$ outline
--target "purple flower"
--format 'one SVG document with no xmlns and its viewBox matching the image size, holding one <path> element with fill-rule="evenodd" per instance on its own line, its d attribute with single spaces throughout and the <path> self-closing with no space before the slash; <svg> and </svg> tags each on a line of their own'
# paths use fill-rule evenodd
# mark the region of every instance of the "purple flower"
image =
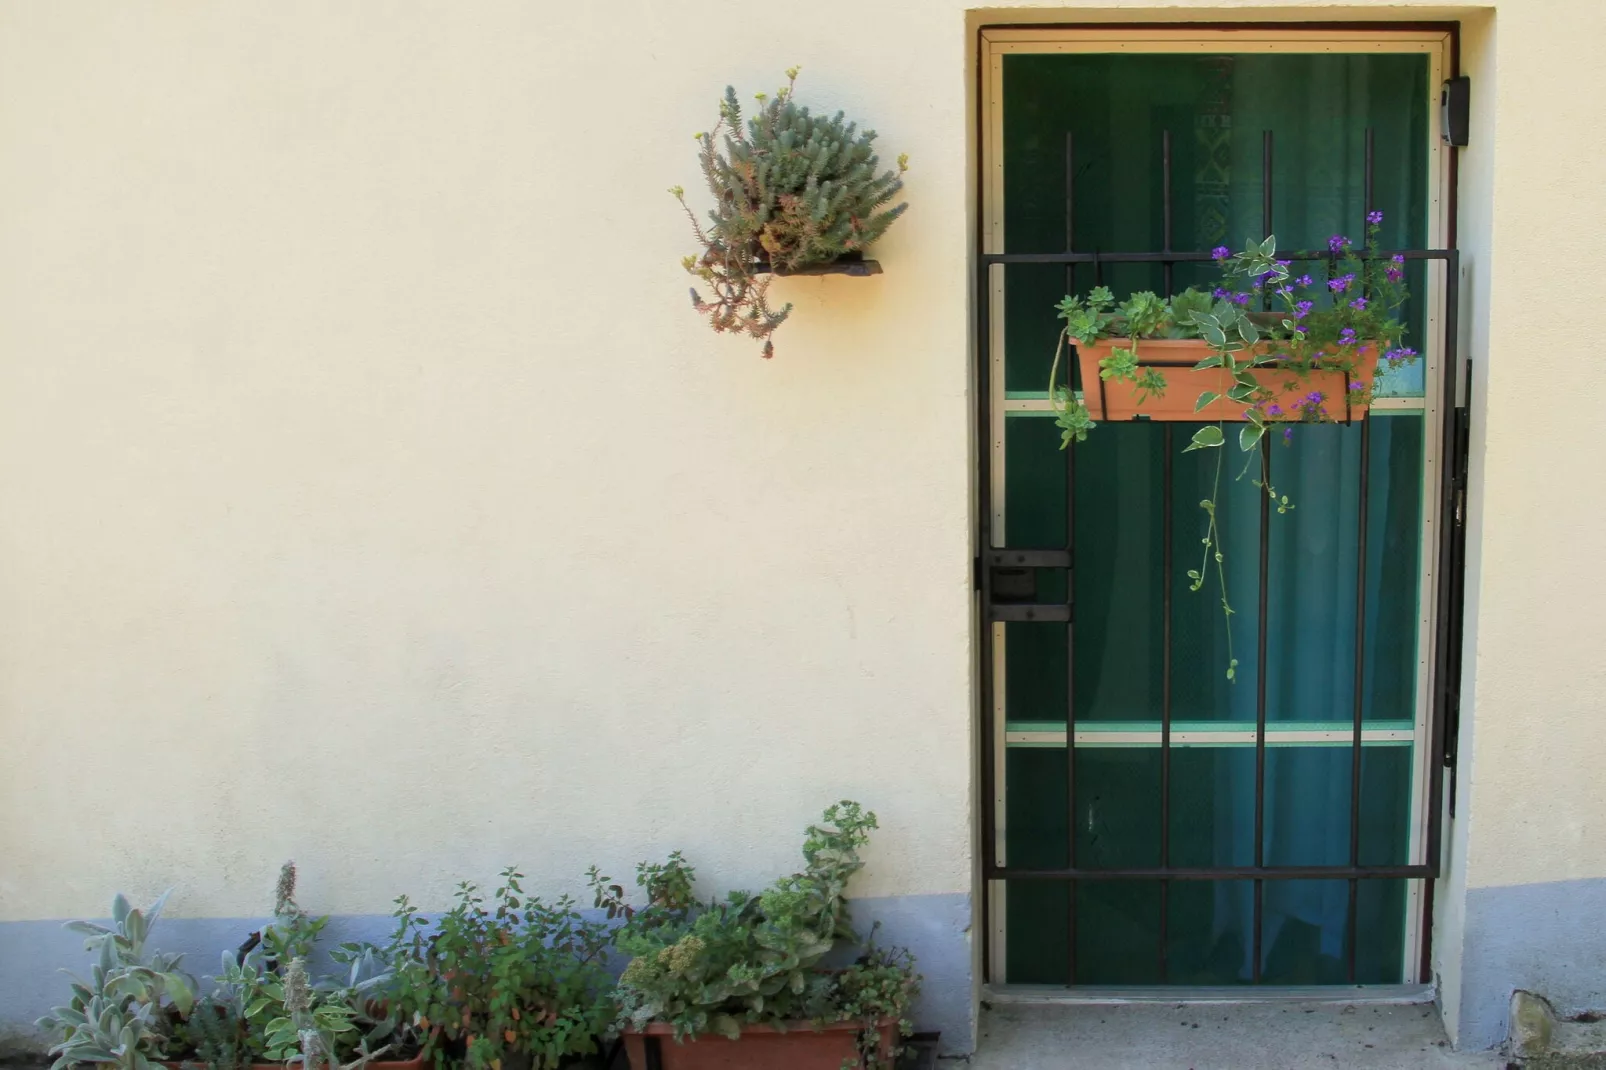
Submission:
<svg viewBox="0 0 1606 1070">
<path fill-rule="evenodd" d="M 1404 274 L 1400 269 L 1391 266 L 1385 269 L 1385 275 L 1388 281 L 1397 283 L 1403 280 Z"/>
<path fill-rule="evenodd" d="M 1295 284 L 1301 287 L 1309 287 L 1313 285 L 1313 278 L 1308 274 L 1304 274 L 1295 280 Z"/>
<path fill-rule="evenodd" d="M 1403 254 L 1396 254 L 1391 257 L 1392 262 L 1397 265 L 1403 265 L 1405 262 L 1405 258 Z"/>
<path fill-rule="evenodd" d="M 1355 309 L 1364 311 L 1367 306 L 1367 299 L 1364 297 L 1359 297 L 1350 302 L 1350 307 Z"/>
<path fill-rule="evenodd" d="M 1357 335 L 1353 328 L 1346 327 L 1341 331 L 1338 339 L 1340 344 L 1344 346 L 1354 345 L 1357 340 Z"/>
<path fill-rule="evenodd" d="M 1366 219 L 1369 225 L 1378 225 L 1382 223 L 1383 219 L 1383 213 L 1378 210 L 1374 210 L 1367 213 Z"/>
<path fill-rule="evenodd" d="M 1231 255 L 1231 250 L 1224 245 L 1215 247 L 1211 253 L 1213 259 L 1219 262 L 1227 260 Z"/>
<path fill-rule="evenodd" d="M 1388 351 L 1385 355 L 1385 359 L 1392 363 L 1400 363 L 1413 358 L 1417 355 L 1417 351 L 1409 347 L 1403 347 Z"/>
<path fill-rule="evenodd" d="M 1287 297 L 1292 297 L 1293 291 L 1287 284 L 1279 287 L 1274 291 L 1278 296 Z"/>
<path fill-rule="evenodd" d="M 1313 391 L 1302 400 L 1313 405 L 1318 405 L 1324 400 L 1325 396 L 1322 392 L 1317 391 Z"/>
<path fill-rule="evenodd" d="M 1292 262 L 1291 260 L 1281 259 L 1276 259 L 1273 263 L 1285 268 L 1291 266 Z"/>
<path fill-rule="evenodd" d="M 1283 428 L 1283 437 L 1285 441 L 1291 441 L 1293 434 L 1293 428 Z"/>
<path fill-rule="evenodd" d="M 1283 411 L 1280 405 L 1272 403 L 1267 410 L 1268 415 L 1275 417 L 1279 417 L 1283 415 Z"/>
<path fill-rule="evenodd" d="M 1365 385 L 1362 381 L 1356 380 L 1350 380 L 1349 385 L 1350 392 L 1358 392 L 1365 389 Z"/>
<path fill-rule="evenodd" d="M 1342 252 L 1350 243 L 1350 239 L 1344 236 L 1335 234 L 1329 238 L 1328 243 L 1330 251 L 1334 253 Z"/>
<path fill-rule="evenodd" d="M 1314 307 L 1313 301 L 1299 301 L 1295 306 L 1295 319 L 1303 319 Z"/>
<path fill-rule="evenodd" d="M 1217 287 L 1212 292 L 1213 297 L 1220 299 L 1226 299 L 1231 297 L 1231 291 L 1221 287 Z"/>
<path fill-rule="evenodd" d="M 1249 305 L 1252 299 L 1252 294 L 1245 292 L 1234 293 L 1232 299 L 1235 303 L 1241 306 L 1245 306 Z"/>
</svg>

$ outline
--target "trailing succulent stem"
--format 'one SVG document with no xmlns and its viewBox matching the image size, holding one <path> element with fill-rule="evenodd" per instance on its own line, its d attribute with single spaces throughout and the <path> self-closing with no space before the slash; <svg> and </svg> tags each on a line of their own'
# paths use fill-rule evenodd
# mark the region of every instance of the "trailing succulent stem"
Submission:
<svg viewBox="0 0 1606 1070">
<path fill-rule="evenodd" d="M 683 259 L 683 267 L 708 287 L 708 297 L 693 286 L 690 297 L 697 312 L 707 315 L 715 331 L 744 334 L 763 342 L 762 356 L 773 356 L 772 332 L 790 315 L 791 304 L 775 308 L 767 293 L 773 277 L 861 252 L 879 238 L 908 205 L 888 206 L 901 190 L 907 157 L 899 157 L 897 171 L 877 172 L 879 162 L 871 147 L 877 134 L 846 121 L 843 114 L 817 116 L 793 100 L 798 67 L 787 70 L 788 83 L 773 95 L 757 94 L 759 111 L 745 122 L 734 88 L 727 87 L 714 130 L 697 134 L 700 170 L 715 202 L 705 225 L 687 205 L 682 187 L 670 188 L 690 220 L 701 251 Z"/>
</svg>

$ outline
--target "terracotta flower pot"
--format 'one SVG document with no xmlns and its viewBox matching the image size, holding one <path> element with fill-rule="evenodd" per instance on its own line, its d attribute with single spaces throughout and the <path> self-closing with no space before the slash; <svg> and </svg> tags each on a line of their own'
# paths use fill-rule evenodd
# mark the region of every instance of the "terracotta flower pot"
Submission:
<svg viewBox="0 0 1606 1070">
<path fill-rule="evenodd" d="M 631 1070 L 648 1070 L 646 1050 L 649 1039 L 658 1040 L 661 1070 L 841 1070 L 845 1060 L 858 1060 L 857 1038 L 864 1024 L 855 1020 L 816 1027 L 807 1022 L 789 1023 L 784 1032 L 768 1025 L 745 1025 L 738 1040 L 716 1035 L 705 1035 L 676 1042 L 672 1025 L 652 1022 L 642 1031 L 628 1030 L 623 1034 Z M 877 1025 L 881 1056 L 889 1060 L 896 1043 L 896 1022 L 886 1019 Z"/>
<path fill-rule="evenodd" d="M 1164 422 L 1245 422 L 1245 405 L 1227 400 L 1225 396 L 1233 381 L 1223 368 L 1196 370 L 1193 366 L 1213 353 L 1207 342 L 1197 339 L 1140 339 L 1137 348 L 1140 367 L 1158 367 L 1168 381 L 1163 397 L 1148 396 L 1139 404 L 1134 383 L 1100 379 L 1099 361 L 1110 356 L 1113 348 L 1131 348 L 1130 339 L 1106 338 L 1089 345 L 1076 345 L 1083 386 L 1083 401 L 1095 421 L 1126 421 L 1140 416 Z M 1355 348 L 1357 363 L 1351 378 L 1363 386 L 1352 394 L 1343 369 L 1316 369 L 1304 377 L 1291 371 L 1280 371 L 1273 365 L 1256 367 L 1255 374 L 1260 383 L 1275 394 L 1270 403 L 1280 409 L 1279 415 L 1268 414 L 1267 419 L 1300 420 L 1302 399 L 1314 392 L 1322 393 L 1327 419 L 1342 421 L 1366 418 L 1370 400 L 1350 401 L 1353 396 L 1369 400 L 1380 356 L 1375 344 L 1367 343 Z M 1195 413 L 1195 404 L 1206 390 L 1223 396 Z"/>
</svg>

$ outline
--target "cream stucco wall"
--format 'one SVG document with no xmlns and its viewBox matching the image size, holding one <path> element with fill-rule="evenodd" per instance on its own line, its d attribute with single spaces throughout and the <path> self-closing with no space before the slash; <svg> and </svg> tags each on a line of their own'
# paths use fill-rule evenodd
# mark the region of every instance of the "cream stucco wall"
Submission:
<svg viewBox="0 0 1606 1070">
<path fill-rule="evenodd" d="M 98 913 L 114 887 L 145 895 L 175 883 L 178 916 L 256 914 L 280 859 L 297 857 L 323 911 L 375 915 L 402 889 L 439 904 L 454 881 L 521 860 L 550 890 L 573 889 L 591 861 L 622 874 L 636 860 L 682 846 L 715 886 L 758 882 L 793 862 L 799 829 L 827 800 L 850 794 L 880 811 L 884 827 L 857 892 L 868 898 L 969 894 L 972 884 L 969 312 L 973 29 L 982 21 L 1465 18 L 1477 140 L 1465 156 L 1461 237 L 1471 286 L 1468 335 L 1477 370 L 1467 720 L 1451 878 L 1442 888 L 1439 954 L 1447 993 L 1473 965 L 1480 889 L 1606 880 L 1606 738 L 1596 726 L 1606 623 L 1595 609 L 1606 507 L 1590 415 L 1606 397 L 1578 312 L 1555 314 L 1554 287 L 1606 276 L 1597 52 L 1606 14 L 1593 0 L 1512 0 L 1495 10 L 1400 4 L 1030 6 L 980 13 L 948 0 L 819 1 L 786 16 L 734 3 L 216 3 L 0 4 L 0 712 L 0 922 Z M 696 184 L 693 144 L 725 83 L 770 90 L 788 64 L 803 64 L 802 94 L 880 129 L 887 156 L 909 152 L 908 214 L 878 250 L 886 275 L 779 282 L 797 308 L 768 363 L 746 342 L 712 337 L 685 301 L 686 227 L 664 187 Z M 1569 415 L 1543 420 L 1530 383 L 1563 388 Z"/>
<path fill-rule="evenodd" d="M 488 876 L 510 859 L 574 884 L 593 859 L 616 871 L 680 845 L 715 882 L 756 882 L 794 863 L 803 824 L 831 799 L 853 795 L 883 816 L 862 895 L 969 891 L 970 671 L 962 21 L 888 64 L 874 33 L 850 47 L 820 24 L 731 60 L 702 46 L 707 21 L 644 2 L 615 10 L 531 3 L 307 4 L 6 5 L 0 18 L 0 249 L 0 342 L 11 386 L 0 393 L 1 614 L 0 777 L 8 796 L 0 918 L 60 917 L 102 910 L 114 886 L 147 894 L 176 882 L 178 912 L 235 914 L 259 910 L 278 859 L 296 856 L 333 912 L 381 911 L 405 887 L 437 902 L 460 876 Z M 771 90 L 790 62 L 803 62 L 811 98 L 851 108 L 918 160 L 907 191 L 916 208 L 885 244 L 883 279 L 794 281 L 777 288 L 800 306 L 772 362 L 702 326 L 685 299 L 688 228 L 664 188 L 697 179 L 691 133 L 711 126 L 725 81 Z M 905 91 L 934 42 L 949 63 L 941 93 Z"/>
</svg>

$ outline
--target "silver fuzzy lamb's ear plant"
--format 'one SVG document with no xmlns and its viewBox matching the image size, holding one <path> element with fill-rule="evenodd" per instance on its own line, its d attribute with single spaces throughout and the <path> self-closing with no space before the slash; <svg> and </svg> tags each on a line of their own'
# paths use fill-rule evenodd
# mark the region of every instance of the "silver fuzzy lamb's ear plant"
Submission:
<svg viewBox="0 0 1606 1070">
<path fill-rule="evenodd" d="M 314 1070 L 321 1065 L 323 1057 L 322 1038 L 311 1013 L 311 986 L 303 958 L 294 958 L 286 967 L 283 979 L 284 1007 L 297 1032 L 305 1070 Z M 293 867 L 286 865 L 286 869 L 291 875 L 293 892 Z"/>
<path fill-rule="evenodd" d="M 295 901 L 295 890 L 297 875 L 294 862 L 291 860 L 284 863 L 280 871 L 275 890 L 275 898 L 274 915 L 279 917 L 301 913 Z"/>
</svg>

